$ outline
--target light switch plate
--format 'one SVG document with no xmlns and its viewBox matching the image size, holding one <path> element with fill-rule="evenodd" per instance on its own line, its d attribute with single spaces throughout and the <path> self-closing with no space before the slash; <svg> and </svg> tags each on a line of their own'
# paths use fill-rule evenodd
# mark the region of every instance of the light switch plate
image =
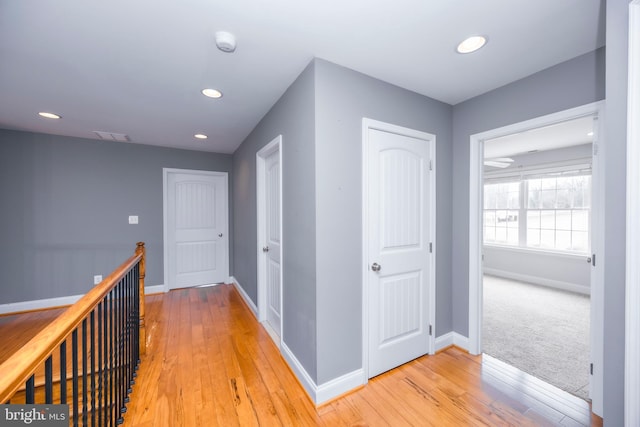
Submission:
<svg viewBox="0 0 640 427">
<path fill-rule="evenodd" d="M 128 217 L 128 220 L 129 224 L 138 224 L 138 216 L 136 215 L 132 215 Z"/>
<path fill-rule="evenodd" d="M 102 275 L 94 275 L 94 285 L 96 285 L 102 282 L 103 278 Z"/>
</svg>

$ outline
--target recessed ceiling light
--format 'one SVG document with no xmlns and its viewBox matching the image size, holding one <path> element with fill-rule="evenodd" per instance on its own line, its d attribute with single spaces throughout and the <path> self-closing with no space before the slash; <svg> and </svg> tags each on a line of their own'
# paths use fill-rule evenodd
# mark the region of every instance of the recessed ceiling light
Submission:
<svg viewBox="0 0 640 427">
<path fill-rule="evenodd" d="M 42 117 L 48 118 L 51 119 L 59 119 L 62 117 L 59 115 L 54 113 L 48 112 L 39 112 L 38 114 Z"/>
<path fill-rule="evenodd" d="M 216 98 L 220 98 L 224 95 L 219 90 L 206 88 L 202 90 L 203 95 L 207 96 L 208 97 L 218 99 Z"/>
<path fill-rule="evenodd" d="M 198 133 L 200 134 L 195 134 L 194 137 L 198 139 L 203 139 L 203 140 L 208 138 L 207 135 L 203 134 L 202 134 Z"/>
<path fill-rule="evenodd" d="M 487 40 L 484 36 L 471 36 L 466 39 L 459 44 L 456 49 L 457 53 L 465 54 L 474 52 L 478 50 L 486 44 Z"/>
</svg>

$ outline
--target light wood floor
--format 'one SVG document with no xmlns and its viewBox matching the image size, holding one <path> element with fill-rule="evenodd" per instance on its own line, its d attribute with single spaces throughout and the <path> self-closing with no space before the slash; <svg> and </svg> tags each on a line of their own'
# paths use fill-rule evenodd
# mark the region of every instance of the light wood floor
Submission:
<svg viewBox="0 0 640 427">
<path fill-rule="evenodd" d="M 147 297 L 147 354 L 143 359 L 125 418 L 125 426 L 312 426 L 316 425 L 333 426 L 552 426 L 603 425 L 598 417 L 591 418 L 587 403 L 567 404 L 543 387 L 529 387 L 513 379 L 513 373 L 492 362 L 452 347 L 434 356 L 425 356 L 370 380 L 366 386 L 318 408 L 314 406 L 286 364 L 265 330 L 259 325 L 234 288 L 228 284 L 214 287 L 184 289 Z"/>
</svg>

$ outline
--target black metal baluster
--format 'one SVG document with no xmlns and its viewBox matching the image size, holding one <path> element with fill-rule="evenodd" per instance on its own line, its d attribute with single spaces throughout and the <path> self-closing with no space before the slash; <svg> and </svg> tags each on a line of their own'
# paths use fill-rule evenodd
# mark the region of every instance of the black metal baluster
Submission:
<svg viewBox="0 0 640 427">
<path fill-rule="evenodd" d="M 28 404 L 34 404 L 35 402 L 35 376 L 33 375 L 27 380 L 26 385 L 25 403 Z"/>
<path fill-rule="evenodd" d="M 109 330 L 108 328 L 110 311 L 109 308 L 109 295 L 107 295 L 104 300 L 105 305 L 103 313 L 104 319 L 103 327 L 104 331 L 103 337 L 104 343 L 104 369 L 103 373 L 104 401 L 103 410 L 104 426 L 107 427 L 109 420 L 109 370 L 110 372 L 109 366 L 110 360 L 108 347 L 109 341 Z"/>
<path fill-rule="evenodd" d="M 45 404 L 53 404 L 53 363 L 52 356 L 49 356 L 45 362 Z"/>
<path fill-rule="evenodd" d="M 78 405 L 79 407 L 78 397 L 78 333 L 77 328 L 72 331 L 72 391 L 73 399 L 72 397 L 73 415 L 73 425 L 78 427 L 79 421 Z"/>
<path fill-rule="evenodd" d="M 98 335 L 97 339 L 98 343 L 98 362 L 97 367 L 98 383 L 97 388 L 98 386 L 97 406 L 99 411 L 98 416 L 98 426 L 101 427 L 103 426 L 101 413 L 104 411 L 104 407 L 100 408 L 102 404 L 103 383 L 102 380 L 102 353 L 103 349 L 102 342 L 103 337 L 102 330 L 102 316 L 103 306 L 104 300 L 98 304 L 97 309 L 97 316 L 98 320 L 97 331 Z"/>
<path fill-rule="evenodd" d="M 134 346 L 135 362 L 136 368 L 134 373 L 134 377 L 138 376 L 137 375 L 137 371 L 140 363 L 140 330 L 139 324 L 140 312 L 140 307 L 141 297 L 139 287 L 139 268 L 140 264 L 138 263 L 134 268 L 135 273 L 134 276 L 134 292 L 135 296 L 134 307 L 134 327 L 135 335 Z"/>
<path fill-rule="evenodd" d="M 88 414 L 88 407 L 87 372 L 87 320 L 85 317 L 82 322 L 81 334 L 82 342 L 82 410 L 83 408 L 82 414 L 83 426 L 87 426 Z"/>
<path fill-rule="evenodd" d="M 90 359 L 91 398 L 91 425 L 94 426 L 96 425 L 96 415 L 95 411 L 96 405 L 96 384 L 95 377 L 96 373 L 95 356 L 95 309 L 90 312 Z"/>
<path fill-rule="evenodd" d="M 118 424 L 122 424 L 124 421 L 122 414 L 126 411 L 125 403 L 124 374 L 124 336 L 125 332 L 124 327 L 124 279 L 121 279 L 117 286 L 119 297 L 118 303 L 119 309 L 118 316 L 117 318 L 119 327 L 118 342 L 118 375 L 119 383 L 118 381 L 119 391 L 119 413 Z"/>
<path fill-rule="evenodd" d="M 119 343 L 119 324 L 118 320 L 119 304 L 119 294 L 117 286 L 114 289 L 114 311 L 112 315 L 112 318 L 114 330 L 112 331 L 114 343 L 113 354 L 113 373 L 114 379 L 113 383 L 114 395 L 113 407 L 114 421 L 118 425 L 119 418 L 120 404 L 119 393 L 120 389 L 119 384 L 119 351 L 118 347 Z"/>
<path fill-rule="evenodd" d="M 67 345 L 66 339 L 60 344 L 60 404 L 67 404 L 67 363 L 66 359 Z"/>
<path fill-rule="evenodd" d="M 115 303 L 114 301 L 115 293 L 113 289 L 110 293 L 110 302 L 109 325 L 109 355 L 110 359 L 109 378 L 109 418 L 110 426 L 114 425 L 116 405 L 114 403 L 114 394 L 113 377 L 115 368 L 114 363 L 115 356 L 114 353 L 114 345 L 113 341 L 114 337 L 114 328 L 113 321 L 115 313 Z"/>
<path fill-rule="evenodd" d="M 132 371 L 133 367 L 131 355 L 132 351 L 131 341 L 132 337 L 132 309 L 131 305 L 132 295 L 131 291 L 132 271 L 130 270 L 127 274 L 127 286 L 126 291 L 127 295 L 126 302 L 127 335 L 126 341 L 127 349 L 126 353 L 127 367 L 126 377 L 125 380 L 127 392 L 126 402 L 130 403 L 130 395 L 132 392 Z"/>
</svg>

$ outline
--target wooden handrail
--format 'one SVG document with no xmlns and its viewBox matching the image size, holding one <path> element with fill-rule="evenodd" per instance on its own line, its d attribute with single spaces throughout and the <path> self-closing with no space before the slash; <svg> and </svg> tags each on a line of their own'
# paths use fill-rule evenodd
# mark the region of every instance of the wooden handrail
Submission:
<svg viewBox="0 0 640 427">
<path fill-rule="evenodd" d="M 141 262 L 140 285 L 144 286 L 144 258 L 145 254 L 144 243 L 139 242 L 136 249 L 136 253 L 123 263 L 100 283 L 69 308 L 22 347 L 0 366 L 0 403 L 7 402 L 15 392 L 35 371 L 69 335 L 72 331 L 78 327 L 83 320 L 108 294 L 128 272 L 132 267 Z M 144 299 L 144 288 L 142 286 L 140 295 L 141 317 L 140 326 L 144 327 L 143 315 Z"/>
</svg>

